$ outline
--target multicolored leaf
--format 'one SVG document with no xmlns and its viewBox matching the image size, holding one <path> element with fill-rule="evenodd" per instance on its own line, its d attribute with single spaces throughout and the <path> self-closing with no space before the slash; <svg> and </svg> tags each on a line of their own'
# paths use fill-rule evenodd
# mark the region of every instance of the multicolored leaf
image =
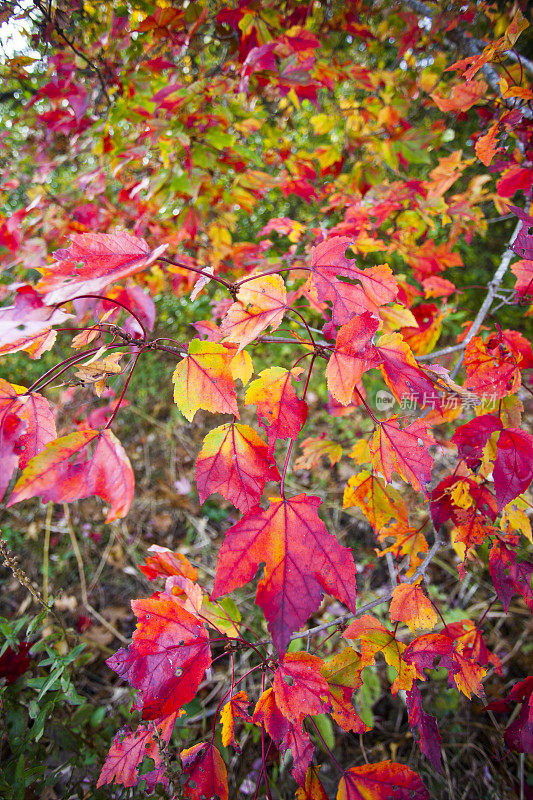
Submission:
<svg viewBox="0 0 533 800">
<path fill-rule="evenodd" d="M 357 507 L 361 510 L 374 530 L 378 532 L 394 519 L 407 525 L 407 510 L 400 494 L 395 488 L 390 486 L 386 487 L 382 479 L 372 474 L 365 469 L 350 478 L 344 491 L 343 502 L 343 508 Z"/>
<path fill-rule="evenodd" d="M 426 634 L 414 640 L 407 648 L 403 655 L 405 662 L 414 665 L 419 670 L 435 667 L 438 662 L 449 671 L 448 686 L 455 685 L 469 700 L 473 693 L 484 699 L 484 691 L 481 680 L 486 673 L 486 669 L 478 664 L 470 657 L 459 652 L 452 637 L 443 633 Z"/>
<path fill-rule="evenodd" d="M 211 495 L 217 492 L 243 512 L 246 513 L 259 503 L 266 482 L 279 480 L 280 476 L 276 465 L 269 454 L 267 445 L 249 425 L 234 423 L 228 423 L 212 430 L 206 437 L 196 462 L 196 480 L 201 504 Z"/>
<path fill-rule="evenodd" d="M 44 450 L 29 461 L 13 490 L 8 506 L 39 495 L 43 502 L 72 502 L 95 494 L 111 505 L 105 522 L 110 522 L 127 514 L 133 498 L 134 488 L 134 477 L 130 462 L 121 444 L 109 429 L 98 431 L 88 429 L 74 432 L 48 443 Z M 90 456 L 89 444 L 95 448 Z"/>
<path fill-rule="evenodd" d="M 230 698 L 230 699 L 222 708 L 220 713 L 222 726 L 222 743 L 225 748 L 231 744 L 236 745 L 235 738 L 235 722 L 237 718 L 250 722 L 251 718 L 247 711 L 250 702 L 245 691 L 241 690 Z"/>
<path fill-rule="evenodd" d="M 239 417 L 235 391 L 234 379 L 230 366 L 233 354 L 221 343 L 193 339 L 189 343 L 188 354 L 176 367 L 172 377 L 174 385 L 174 401 L 181 412 L 190 423 L 200 408 L 213 413 L 229 413 Z"/>
<path fill-rule="evenodd" d="M 419 419 L 401 429 L 397 417 L 381 422 L 373 437 L 370 446 L 374 468 L 382 473 L 386 481 L 390 484 L 394 471 L 418 491 L 425 491 L 425 486 L 430 482 L 433 459 L 428 450 L 435 442 L 423 419 Z"/>
<path fill-rule="evenodd" d="M 237 343 L 240 350 L 255 339 L 269 326 L 273 331 L 278 328 L 283 318 L 287 304 L 287 296 L 283 279 L 278 275 L 270 275 L 246 281 L 239 289 L 236 302 L 231 305 L 221 325 L 221 330 L 229 342 Z"/>
<path fill-rule="evenodd" d="M 290 499 L 273 498 L 268 510 L 259 509 L 247 515 L 229 530 L 219 553 L 212 600 L 251 581 L 260 564 L 265 562 L 265 573 L 258 586 L 256 602 L 262 608 L 278 652 L 284 652 L 293 632 L 298 629 L 319 606 L 324 591 L 333 595 L 351 610 L 355 610 L 356 592 L 355 566 L 351 551 L 341 546 L 327 531 L 317 512 L 321 502 L 319 498 L 302 494 Z"/>
<path fill-rule="evenodd" d="M 292 384 L 293 378 L 298 380 L 303 370 L 298 367 L 289 370 L 279 367 L 273 367 L 264 370 L 259 374 L 259 378 L 253 381 L 248 387 L 245 397 L 246 404 L 253 404 L 257 406 L 258 421 L 267 431 L 270 452 L 272 452 L 276 439 L 288 438 L 295 439 L 298 435 L 307 418 L 308 408 L 306 402 L 298 398 Z"/>
<path fill-rule="evenodd" d="M 345 773 L 340 781 L 336 800 L 429 800 L 430 796 L 422 781 L 418 775 L 406 766 L 388 760 L 351 768 Z"/>
<path fill-rule="evenodd" d="M 193 699 L 200 683 L 211 662 L 208 634 L 202 622 L 194 615 L 187 611 L 175 596 L 156 592 L 150 599 L 132 601 L 132 608 L 138 619 L 132 643 L 127 650 L 121 649 L 105 663 L 133 687 L 142 691 L 142 713 L 144 719 L 154 719 L 177 711 L 186 703 Z"/>
</svg>

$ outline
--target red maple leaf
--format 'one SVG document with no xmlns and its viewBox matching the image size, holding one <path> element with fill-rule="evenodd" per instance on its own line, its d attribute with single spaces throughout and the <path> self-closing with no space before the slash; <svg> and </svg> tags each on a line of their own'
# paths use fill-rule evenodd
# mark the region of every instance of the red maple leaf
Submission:
<svg viewBox="0 0 533 800">
<path fill-rule="evenodd" d="M 153 791 L 158 782 L 166 786 L 168 781 L 164 773 L 164 768 L 162 756 L 154 735 L 157 731 L 158 738 L 168 744 L 178 715 L 176 711 L 166 716 L 147 723 L 140 724 L 134 732 L 126 728 L 119 731 L 115 736 L 101 771 L 97 784 L 97 788 L 107 784 L 120 784 L 126 787 L 133 787 L 145 779 L 149 792 Z M 145 757 L 154 761 L 154 768 L 148 772 L 140 774 L 139 770 Z"/>
<path fill-rule="evenodd" d="M 183 787 L 183 797 L 189 800 L 216 800 L 228 800 L 227 770 L 223 760 L 217 748 L 210 743 L 199 743 L 188 749 L 182 751 L 180 755 L 182 761 L 185 778 L 185 783 Z"/>
<path fill-rule="evenodd" d="M 68 248 L 59 250 L 54 253 L 55 263 L 42 269 L 42 276 L 36 287 L 38 291 L 45 295 L 45 302 L 49 305 L 57 304 L 84 294 L 97 294 L 111 283 L 139 272 L 154 262 L 169 246 L 163 243 L 152 251 L 144 239 L 136 237 L 125 231 L 110 234 L 90 233 L 71 234 L 72 244 Z"/>
<path fill-rule="evenodd" d="M 286 648 L 292 633 L 299 628 L 318 607 L 325 591 L 345 603 L 350 610 L 355 610 L 356 590 L 355 566 L 350 549 L 341 546 L 327 531 L 316 511 L 321 503 L 319 497 L 302 495 L 289 499 L 274 498 L 268 510 L 258 508 L 247 515 L 228 531 L 219 554 L 212 600 L 251 581 L 260 564 L 265 562 L 265 573 L 258 586 L 256 602 L 263 610 L 277 650 L 282 653 Z"/>
<path fill-rule="evenodd" d="M 267 445 L 250 426 L 242 424 L 228 423 L 213 430 L 205 437 L 203 445 L 196 462 L 196 479 L 200 502 L 204 502 L 208 496 L 218 492 L 243 512 L 249 512 L 260 500 L 266 482 L 280 478 L 276 464 L 269 455 Z"/>
<path fill-rule="evenodd" d="M 132 600 L 132 608 L 138 619 L 137 627 L 133 635 L 133 641 L 129 648 L 120 650 L 105 663 L 132 686 L 142 691 L 142 711 L 144 719 L 154 719 L 175 712 L 195 696 L 200 683 L 211 662 L 208 634 L 202 622 L 194 615 L 185 610 L 177 597 L 163 593 L 157 593 L 145 600 Z"/>
</svg>

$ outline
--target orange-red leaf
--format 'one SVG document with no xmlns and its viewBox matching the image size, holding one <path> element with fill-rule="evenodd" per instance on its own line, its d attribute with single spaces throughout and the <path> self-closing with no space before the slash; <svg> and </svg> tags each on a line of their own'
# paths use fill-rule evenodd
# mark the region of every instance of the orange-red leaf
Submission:
<svg viewBox="0 0 533 800">
<path fill-rule="evenodd" d="M 485 166 L 490 166 L 492 160 L 498 148 L 498 132 L 499 124 L 497 120 L 490 127 L 486 134 L 479 137 L 476 142 L 475 148 L 476 154 Z"/>
<path fill-rule="evenodd" d="M 280 663 L 273 678 L 273 685 L 277 704 L 283 714 L 289 721 L 297 724 L 302 722 L 304 717 L 308 715 L 314 715 L 327 712 L 330 706 L 328 684 L 322 674 L 324 663 L 319 657 L 303 652 L 297 653 L 286 653 Z"/>
<path fill-rule="evenodd" d="M 440 110 L 444 113 L 454 111 L 466 111 L 482 99 L 487 91 L 487 84 L 482 80 L 476 81 L 471 79 L 471 81 L 459 84 L 453 87 L 451 96 L 447 98 L 435 92 L 431 93 L 430 95 Z"/>
<path fill-rule="evenodd" d="M 330 392 L 337 401 L 346 406 L 350 403 L 354 389 L 366 371 L 379 365 L 379 360 L 372 345 L 372 341 L 379 325 L 379 320 L 367 311 L 359 316 L 354 317 L 339 329 L 335 345 L 335 349 L 328 362 L 326 370 L 327 385 Z"/>
<path fill-rule="evenodd" d="M 220 550 L 212 599 L 228 593 L 252 580 L 260 564 L 265 562 L 265 573 L 258 586 L 256 602 L 263 610 L 277 650 L 283 653 L 292 633 L 299 628 L 318 607 L 325 591 L 346 604 L 350 610 L 355 610 L 356 592 L 355 564 L 350 549 L 341 546 L 327 531 L 317 512 L 321 501 L 319 497 L 302 495 L 289 499 L 274 498 L 266 511 L 260 508 L 246 516 L 230 529 Z"/>
<path fill-rule="evenodd" d="M 200 502 L 204 503 L 207 497 L 218 492 L 245 514 L 259 502 L 266 482 L 280 478 L 276 464 L 269 455 L 267 445 L 250 426 L 242 424 L 228 423 L 215 429 L 206 435 L 196 463 L 196 479 Z"/>
<path fill-rule="evenodd" d="M 185 778 L 185 783 L 183 787 L 183 797 L 187 800 L 228 800 L 227 770 L 219 751 L 210 743 L 199 743 L 188 749 L 182 751 L 180 755 L 182 761 Z"/>
<path fill-rule="evenodd" d="M 418 775 L 406 766 L 386 760 L 382 762 L 367 764 L 349 769 L 340 780 L 337 796 L 337 800 L 408 800 L 429 800 L 430 796 L 422 781 Z"/>
<path fill-rule="evenodd" d="M 278 275 L 270 275 L 247 281 L 240 287 L 237 296 L 237 301 L 231 305 L 222 323 L 221 329 L 228 341 L 239 344 L 239 350 L 254 340 L 269 326 L 274 330 L 279 327 L 285 312 L 287 296 L 283 279 Z"/>
<path fill-rule="evenodd" d="M 57 436 L 54 416 L 48 401 L 40 394 L 25 395 L 23 387 L 13 385 L 0 378 L 0 501 L 3 496 L 17 465 L 22 469 L 26 467 L 30 459 L 42 451 L 45 446 Z"/>
<path fill-rule="evenodd" d="M 9 506 L 31 497 L 40 496 L 44 502 L 72 502 L 95 494 L 111 505 L 105 522 L 126 516 L 131 504 L 134 490 L 134 477 L 130 462 L 122 446 L 111 431 L 107 429 L 102 431 L 88 430 L 77 431 L 48 443 L 43 451 L 30 460 L 16 484 L 9 501 Z M 89 453 L 89 444 L 95 445 L 92 457 Z"/>
<path fill-rule="evenodd" d="M 89 233 L 71 235 L 72 243 L 69 248 L 56 251 L 54 255 L 56 262 L 42 269 L 42 276 L 36 287 L 38 291 L 45 295 L 45 301 L 49 304 L 59 303 L 84 294 L 97 294 L 110 283 L 132 275 L 153 263 L 167 249 L 168 243 L 151 250 L 144 239 L 133 236 L 124 230 L 113 234 Z"/>
<path fill-rule="evenodd" d="M 178 363 L 172 377 L 174 384 L 174 401 L 181 412 L 190 423 L 200 408 L 213 413 L 230 413 L 239 417 L 235 391 L 235 386 L 230 364 L 233 354 L 220 343 L 194 339 L 189 342 L 188 355 Z"/>
<path fill-rule="evenodd" d="M 121 649 L 105 663 L 133 687 L 142 691 L 143 718 L 154 719 L 178 710 L 186 703 L 193 699 L 206 670 L 211 665 L 211 658 L 208 634 L 202 622 L 194 615 L 185 610 L 181 602 L 174 596 L 158 592 L 149 599 L 132 601 L 132 608 L 138 619 L 132 643 L 127 650 Z"/>
<path fill-rule="evenodd" d="M 389 611 L 392 622 L 404 622 L 414 633 L 419 629 L 431 629 L 438 623 L 438 616 L 429 599 L 424 593 L 420 585 L 422 579 L 412 584 L 404 583 L 400 584 L 394 589 Z"/>
<path fill-rule="evenodd" d="M 195 581 L 197 577 L 197 570 L 190 563 L 187 558 L 179 552 L 174 552 L 165 547 L 157 545 L 153 545 L 148 548 L 148 552 L 155 554 L 146 558 L 145 565 L 138 565 L 143 574 L 151 581 L 157 578 L 166 578 L 170 576 L 182 576 L 187 578 L 192 581 Z"/>
</svg>

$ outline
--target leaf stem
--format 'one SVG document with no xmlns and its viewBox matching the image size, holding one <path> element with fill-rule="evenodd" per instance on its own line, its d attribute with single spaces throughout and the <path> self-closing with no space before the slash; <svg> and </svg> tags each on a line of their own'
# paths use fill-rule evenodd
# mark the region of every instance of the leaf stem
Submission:
<svg viewBox="0 0 533 800">
<path fill-rule="evenodd" d="M 74 300 L 85 299 L 95 299 L 104 302 L 108 302 L 120 307 L 133 317 L 139 323 L 145 339 L 147 338 L 148 334 L 142 322 L 135 312 L 134 312 L 126 305 L 119 301 L 102 295 L 92 294 L 87 294 L 85 295 L 80 295 L 77 297 L 54 304 L 55 307 L 59 307 Z"/>
<path fill-rule="evenodd" d="M 312 717 L 308 717 L 309 722 L 312 724 L 317 735 L 329 757 L 332 762 L 343 775 L 345 771 L 341 766 L 326 743 L 317 726 L 316 723 Z"/>
</svg>

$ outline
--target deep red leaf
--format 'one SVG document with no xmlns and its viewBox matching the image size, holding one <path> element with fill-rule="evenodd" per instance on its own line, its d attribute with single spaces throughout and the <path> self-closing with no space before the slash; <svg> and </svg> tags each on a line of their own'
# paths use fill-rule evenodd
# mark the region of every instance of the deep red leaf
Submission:
<svg viewBox="0 0 533 800">
<path fill-rule="evenodd" d="M 499 510 L 525 491 L 533 478 L 533 436 L 528 432 L 515 428 L 507 428 L 500 433 L 497 444 L 497 453 L 493 472 L 496 498 Z"/>
</svg>

